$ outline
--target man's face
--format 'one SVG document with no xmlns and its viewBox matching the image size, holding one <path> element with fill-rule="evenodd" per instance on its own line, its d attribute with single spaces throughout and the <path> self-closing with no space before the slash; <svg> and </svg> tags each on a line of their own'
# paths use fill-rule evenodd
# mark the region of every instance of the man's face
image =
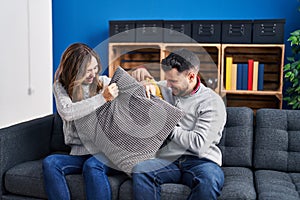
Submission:
<svg viewBox="0 0 300 200">
<path fill-rule="evenodd" d="M 193 88 L 192 86 L 191 88 L 191 82 L 189 76 L 190 75 L 186 72 L 179 73 L 177 69 L 174 68 L 168 71 L 165 71 L 165 78 L 167 82 L 167 86 L 171 88 L 174 96 L 184 96 L 191 93 Z"/>
</svg>

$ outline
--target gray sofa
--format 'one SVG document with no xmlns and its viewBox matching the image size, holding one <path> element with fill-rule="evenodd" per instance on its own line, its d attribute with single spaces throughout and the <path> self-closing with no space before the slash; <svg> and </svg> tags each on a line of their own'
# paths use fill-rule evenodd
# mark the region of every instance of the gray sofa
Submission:
<svg viewBox="0 0 300 200">
<path fill-rule="evenodd" d="M 300 111 L 268 109 L 261 109 L 256 112 L 255 120 L 253 110 L 245 107 L 227 107 L 228 118 L 219 147 L 223 154 L 223 169 L 225 176 L 225 182 L 220 199 L 225 200 L 241 199 L 282 200 L 300 200 Z M 42 173 L 42 159 L 46 156 L 55 152 L 68 153 L 69 149 L 63 142 L 62 123 L 59 115 L 54 114 L 12 126 L 0 130 L 0 162 L 1 188 L 0 193 L 2 199 L 46 199 Z M 125 175 L 109 177 L 113 192 L 113 199 L 127 200 L 132 199 L 131 180 Z M 190 191 L 189 187 L 179 184 L 163 184 L 162 189 L 162 199 L 186 199 Z M 80 174 L 66 176 L 71 191 L 72 199 L 84 199 L 83 178 Z"/>
</svg>

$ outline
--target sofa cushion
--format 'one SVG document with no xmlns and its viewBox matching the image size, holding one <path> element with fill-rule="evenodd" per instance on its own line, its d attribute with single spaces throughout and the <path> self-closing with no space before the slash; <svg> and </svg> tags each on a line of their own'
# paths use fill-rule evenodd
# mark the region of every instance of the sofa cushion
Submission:
<svg viewBox="0 0 300 200">
<path fill-rule="evenodd" d="M 6 190 L 11 193 L 17 195 L 29 196 L 33 197 L 46 199 L 47 198 L 44 187 L 42 165 L 42 160 L 37 160 L 35 161 L 30 161 L 17 165 L 6 172 L 5 177 L 5 181 L 4 185 Z M 81 174 L 74 175 L 67 175 L 66 177 L 69 187 L 71 193 L 72 199 L 85 199 L 84 182 L 83 178 Z M 112 195 L 112 199 L 118 199 L 118 191 L 121 183 L 128 177 L 124 175 L 119 175 L 117 176 L 110 176 L 109 179 L 113 194 Z"/>
<path fill-rule="evenodd" d="M 31 161 L 25 162 L 14 167 L 8 170 L 5 175 L 5 181 L 4 186 L 7 191 L 13 194 L 28 196 L 30 196 L 40 198 L 46 198 L 45 191 L 43 185 L 44 185 L 43 180 L 42 165 L 42 161 L 40 160 L 36 160 L 38 161 Z"/>
<path fill-rule="evenodd" d="M 256 181 L 258 199 L 263 200 L 270 200 L 268 199 L 277 200 L 299 200 L 300 198 L 299 193 L 300 195 L 300 174 L 298 173 L 289 173 L 270 170 L 259 170 L 255 172 L 255 183 Z"/>
<path fill-rule="evenodd" d="M 188 196 L 190 192 L 190 188 L 187 186 L 179 184 L 173 184 L 169 183 L 167 184 L 163 184 L 161 187 L 161 199 L 164 200 L 170 200 L 170 199 L 174 200 L 178 200 L 187 199 Z M 131 200 L 133 199 L 132 194 L 132 181 L 133 180 L 129 179 L 123 183 L 120 188 L 119 199 L 122 200 Z"/>
<path fill-rule="evenodd" d="M 31 197 L 19 196 L 9 194 L 5 194 L 4 196 L 3 194 L 1 200 L 43 200 L 45 199 Z"/>
<path fill-rule="evenodd" d="M 223 131 L 223 134 L 220 143 L 218 145 L 222 152 L 223 167 L 224 166 L 252 167 L 252 158 L 253 136 L 253 112 L 250 108 L 242 107 L 227 107 L 227 121 Z"/>
<path fill-rule="evenodd" d="M 225 181 L 223 189 L 221 194 L 218 199 L 221 200 L 236 199 L 236 200 L 240 199 L 255 200 L 256 198 L 256 194 L 254 184 L 253 172 L 250 169 L 241 167 L 222 167 L 225 177 Z M 179 184 L 173 184 L 170 183 L 161 185 L 161 200 L 170 200 L 168 199 L 177 200 L 187 199 L 187 198 L 191 191 L 189 187 L 185 185 Z M 132 200 L 132 180 L 127 180 L 121 185 L 119 194 L 120 200 Z"/>
<path fill-rule="evenodd" d="M 300 198 L 300 173 L 289 173 L 290 176 L 296 188 L 299 195 L 299 200 Z"/>
<path fill-rule="evenodd" d="M 255 200 L 256 198 L 256 194 L 254 184 L 253 172 L 249 168 L 239 167 L 222 167 L 225 176 L 225 180 L 221 195 L 218 199 L 223 200 L 234 199 L 238 200 L 240 199 Z"/>
<path fill-rule="evenodd" d="M 254 167 L 257 169 L 269 169 L 282 171 L 289 172 L 300 172 L 300 110 L 290 110 L 268 109 L 261 109 L 257 111 L 256 118 L 256 126 L 254 152 Z"/>
</svg>

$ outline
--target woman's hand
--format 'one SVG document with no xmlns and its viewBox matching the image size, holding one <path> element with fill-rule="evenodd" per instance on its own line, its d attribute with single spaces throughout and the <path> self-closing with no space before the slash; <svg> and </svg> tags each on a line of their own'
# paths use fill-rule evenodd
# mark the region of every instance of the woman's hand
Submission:
<svg viewBox="0 0 300 200">
<path fill-rule="evenodd" d="M 118 85 L 117 87 L 116 83 L 112 83 L 111 85 L 107 86 L 104 87 L 103 91 L 102 95 L 103 93 L 103 96 L 107 102 L 110 101 L 114 100 L 118 95 L 119 94 Z"/>
</svg>

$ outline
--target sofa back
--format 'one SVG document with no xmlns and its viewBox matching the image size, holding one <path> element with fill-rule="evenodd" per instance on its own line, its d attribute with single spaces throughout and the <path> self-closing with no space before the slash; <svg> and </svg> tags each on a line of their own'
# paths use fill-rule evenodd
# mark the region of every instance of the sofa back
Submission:
<svg viewBox="0 0 300 200">
<path fill-rule="evenodd" d="M 63 127 L 63 123 L 61 118 L 59 114 L 57 113 L 52 114 L 54 115 L 53 126 L 52 135 L 51 139 L 50 148 L 52 152 L 68 152 L 70 151 L 70 147 L 66 145 L 65 146 L 64 140 Z"/>
<path fill-rule="evenodd" d="M 256 129 L 255 133 L 254 154 L 254 167 L 257 169 L 267 169 L 283 171 L 288 172 L 300 172 L 300 110 L 290 110 L 268 109 L 259 109 L 256 114 Z"/>
<path fill-rule="evenodd" d="M 244 107 L 227 107 L 227 120 L 220 143 L 218 145 L 222 152 L 223 167 L 225 166 L 250 167 L 252 167 L 252 159 L 253 137 L 253 112 L 250 108 Z"/>
</svg>

